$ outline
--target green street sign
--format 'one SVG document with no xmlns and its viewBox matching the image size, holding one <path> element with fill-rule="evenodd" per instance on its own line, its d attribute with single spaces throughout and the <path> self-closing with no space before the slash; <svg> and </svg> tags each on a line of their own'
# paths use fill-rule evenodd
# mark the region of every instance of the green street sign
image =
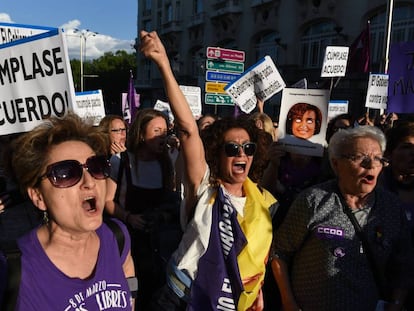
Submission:
<svg viewBox="0 0 414 311">
<path fill-rule="evenodd" d="M 234 105 L 232 98 L 228 95 L 218 94 L 205 94 L 205 104 L 216 105 Z"/>
<path fill-rule="evenodd" d="M 215 70 L 227 72 L 238 73 L 243 73 L 244 69 L 244 63 L 239 62 L 227 61 L 219 60 L 209 59 L 207 60 L 206 61 L 206 69 L 209 70 Z"/>
</svg>

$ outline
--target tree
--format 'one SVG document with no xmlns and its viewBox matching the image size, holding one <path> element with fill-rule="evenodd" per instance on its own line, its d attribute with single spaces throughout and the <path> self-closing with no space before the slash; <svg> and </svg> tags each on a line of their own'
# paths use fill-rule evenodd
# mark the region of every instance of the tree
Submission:
<svg viewBox="0 0 414 311">
<path fill-rule="evenodd" d="M 94 90 L 101 89 L 103 94 L 106 113 L 121 114 L 121 93 L 127 92 L 130 74 L 131 69 L 134 74 L 137 66 L 135 53 L 129 53 L 120 50 L 114 53 L 108 52 L 98 58 L 91 61 L 84 61 L 84 90 Z M 80 60 L 71 60 L 71 64 L 75 88 L 78 92 L 80 89 Z M 96 76 L 97 77 L 87 77 L 90 76 Z"/>
</svg>

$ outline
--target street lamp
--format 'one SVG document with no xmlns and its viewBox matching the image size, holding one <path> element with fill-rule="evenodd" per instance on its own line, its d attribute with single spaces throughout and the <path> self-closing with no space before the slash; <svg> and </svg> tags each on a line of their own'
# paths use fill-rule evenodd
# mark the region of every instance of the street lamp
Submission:
<svg viewBox="0 0 414 311">
<path fill-rule="evenodd" d="M 95 36 L 99 33 L 91 31 L 88 29 L 84 30 L 74 29 L 74 33 L 79 33 L 80 41 L 80 76 L 81 92 L 83 92 L 84 86 L 84 59 L 86 56 L 86 39 L 92 36 Z"/>
</svg>

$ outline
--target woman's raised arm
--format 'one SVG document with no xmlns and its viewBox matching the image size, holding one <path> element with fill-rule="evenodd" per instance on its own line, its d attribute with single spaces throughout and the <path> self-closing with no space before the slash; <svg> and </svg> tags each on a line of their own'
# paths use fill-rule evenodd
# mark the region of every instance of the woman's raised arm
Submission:
<svg viewBox="0 0 414 311">
<path fill-rule="evenodd" d="M 199 185 L 203 178 L 207 167 L 205 159 L 204 149 L 196 122 L 184 95 L 179 87 L 171 68 L 167 53 L 163 44 L 155 31 L 152 32 L 140 31 L 140 38 L 141 42 L 140 49 L 144 56 L 152 60 L 159 68 L 164 84 L 165 91 L 174 117 L 179 130 L 179 137 L 181 144 L 181 150 L 184 161 L 186 181 L 188 189 L 187 195 L 195 195 Z"/>
</svg>

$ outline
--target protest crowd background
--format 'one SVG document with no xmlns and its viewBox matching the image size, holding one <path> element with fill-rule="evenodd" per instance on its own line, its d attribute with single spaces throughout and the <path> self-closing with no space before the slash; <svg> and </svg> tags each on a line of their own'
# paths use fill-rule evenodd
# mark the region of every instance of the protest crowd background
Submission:
<svg viewBox="0 0 414 311">
<path fill-rule="evenodd" d="M 45 28 L 42 36 L 16 42 L 6 49 L 0 49 L 5 71 L 1 72 L 0 153 L 0 306 L 13 303 L 8 295 L 8 258 L 29 235 L 55 222 L 59 226 L 59 217 L 39 210 L 38 195 L 31 195 L 27 189 L 41 189 L 39 184 L 52 182 L 54 192 L 74 171 L 55 177 L 58 181 L 53 185 L 52 166 L 45 166 L 36 183 L 22 189 L 22 181 L 15 177 L 20 163 L 12 162 L 21 143 L 48 120 L 64 119 L 74 114 L 93 132 L 103 138 L 101 147 L 87 151 L 104 154 L 111 171 L 100 176 L 95 172 L 90 157 L 80 166 L 82 171 L 77 183 L 63 188 L 80 187 L 89 176 L 105 189 L 100 224 L 106 228 L 108 217 L 120 224 L 127 243 L 122 253 L 123 263 L 117 261 L 117 271 L 125 271 L 125 279 L 136 276 L 139 290 L 122 280 L 121 284 L 130 286 L 131 294 L 125 295 L 132 302 L 118 305 L 118 309 L 151 310 L 398 310 L 414 310 L 414 114 L 400 111 L 396 106 L 406 104 L 400 93 L 390 101 L 390 89 L 401 87 L 396 76 L 401 73 L 398 68 L 410 66 L 412 60 L 406 57 L 409 43 L 392 49 L 392 55 L 402 63 L 389 68 L 388 73 L 370 73 L 369 66 L 369 24 L 350 46 L 327 46 L 320 76 L 330 82 L 321 88 L 307 88 L 306 76 L 301 83 L 288 84 L 278 70 L 276 61 L 267 55 L 218 90 L 211 85 L 211 93 L 228 95 L 234 109 L 229 116 L 205 112 L 200 85 L 180 85 L 176 79 L 166 46 L 156 32 L 140 32 L 140 53 L 157 66 L 163 82 L 165 92 L 149 107 L 140 107 L 140 98 L 131 73 L 127 92 L 121 96 L 119 116 L 106 112 L 101 89 L 75 94 L 68 56 L 60 30 Z M 363 113 L 354 115 L 345 101 L 331 100 L 332 90 L 350 70 L 367 73 L 366 100 Z M 278 116 L 266 113 L 266 102 L 277 96 L 281 97 Z M 72 311 L 82 304 L 84 292 L 79 292 L 73 300 Z M 17 305 L 24 305 L 25 297 L 16 296 Z M 230 49 L 214 48 L 216 52 L 225 53 Z M 21 57 L 11 56 L 10 51 L 17 51 Z M 23 260 L 28 254 L 17 252 Z M 242 57 L 243 51 L 233 50 Z"/>
</svg>

